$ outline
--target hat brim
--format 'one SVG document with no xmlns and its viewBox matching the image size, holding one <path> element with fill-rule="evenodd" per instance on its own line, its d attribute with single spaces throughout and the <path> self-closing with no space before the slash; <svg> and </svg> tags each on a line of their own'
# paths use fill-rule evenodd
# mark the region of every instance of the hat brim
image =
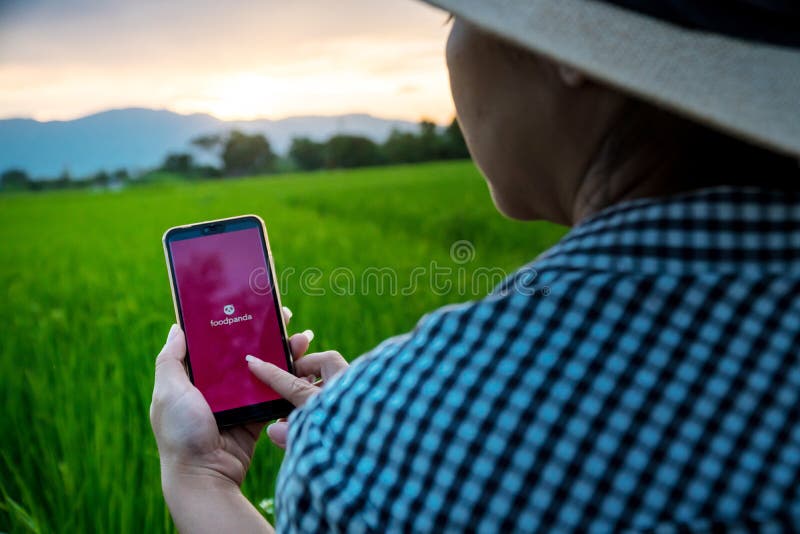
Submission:
<svg viewBox="0 0 800 534">
<path fill-rule="evenodd" d="M 572 67 L 599 81 L 730 134 L 787 154 L 800 156 L 800 50 L 746 41 L 711 33 L 690 30 L 605 3 L 586 0 L 424 0 L 509 41 Z"/>
</svg>

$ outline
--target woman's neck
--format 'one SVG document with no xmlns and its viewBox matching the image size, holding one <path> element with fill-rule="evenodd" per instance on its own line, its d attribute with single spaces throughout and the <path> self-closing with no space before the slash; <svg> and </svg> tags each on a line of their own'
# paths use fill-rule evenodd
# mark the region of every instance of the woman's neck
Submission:
<svg viewBox="0 0 800 534">
<path fill-rule="evenodd" d="M 615 170 L 606 169 L 602 161 L 595 162 L 589 167 L 574 196 L 571 213 L 571 223 L 574 225 L 604 209 L 619 203 L 637 199 L 672 195 L 687 189 L 685 180 L 675 175 L 674 166 L 661 159 L 636 158 L 629 160 Z"/>
</svg>

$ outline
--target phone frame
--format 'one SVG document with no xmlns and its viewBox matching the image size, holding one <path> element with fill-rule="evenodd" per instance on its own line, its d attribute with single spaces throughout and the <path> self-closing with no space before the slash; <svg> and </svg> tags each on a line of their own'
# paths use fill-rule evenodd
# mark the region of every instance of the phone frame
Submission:
<svg viewBox="0 0 800 534">
<path fill-rule="evenodd" d="M 171 227 L 163 234 L 162 239 L 176 319 L 184 330 L 184 322 L 177 287 L 177 281 L 173 266 L 170 244 L 176 237 L 181 236 L 180 240 L 188 239 L 258 227 L 270 282 L 282 340 L 286 357 L 287 370 L 294 375 L 293 358 L 288 340 L 280 299 L 280 292 L 275 279 L 275 270 L 264 221 L 258 215 L 248 214 L 238 216 Z M 253 422 L 263 422 L 288 416 L 295 406 L 283 398 L 213 413 L 218 427 L 225 428 Z M 194 382 L 187 339 L 187 348 L 184 363 L 189 379 Z"/>
</svg>

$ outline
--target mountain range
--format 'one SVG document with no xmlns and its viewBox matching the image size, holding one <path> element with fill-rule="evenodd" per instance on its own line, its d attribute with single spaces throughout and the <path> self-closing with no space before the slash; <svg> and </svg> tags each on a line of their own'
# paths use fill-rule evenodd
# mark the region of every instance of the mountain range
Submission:
<svg viewBox="0 0 800 534">
<path fill-rule="evenodd" d="M 333 116 L 299 116 L 276 120 L 262 119 L 243 121 L 225 121 L 207 114 L 181 114 L 170 111 L 138 108 L 128 108 L 105 111 L 73 120 L 40 122 L 32 119 L 0 119 L 0 172 L 13 168 L 20 168 L 34 178 L 58 176 L 67 171 L 71 176 L 87 176 L 102 170 L 111 171 L 122 168 L 135 172 L 158 166 L 169 152 L 187 152 L 193 154 L 200 162 L 213 163 L 212 155 L 202 153 L 189 142 L 198 135 L 221 134 L 236 129 L 250 133 L 264 133 L 276 153 L 283 154 L 287 152 L 293 137 L 305 136 L 320 141 L 339 133 L 361 135 L 378 142 L 383 142 L 393 129 L 404 131 L 417 131 L 417 125 L 413 122 L 380 118 L 365 114 L 352 114 Z"/>
</svg>

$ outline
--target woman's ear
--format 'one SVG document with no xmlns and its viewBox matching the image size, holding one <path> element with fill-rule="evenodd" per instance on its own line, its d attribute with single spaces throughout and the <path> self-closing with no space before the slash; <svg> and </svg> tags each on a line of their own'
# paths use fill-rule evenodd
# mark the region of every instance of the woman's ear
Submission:
<svg viewBox="0 0 800 534">
<path fill-rule="evenodd" d="M 557 69 L 559 77 L 564 84 L 569 87 L 574 88 L 582 86 L 586 79 L 584 74 L 573 68 L 562 64 L 558 64 Z"/>
</svg>

